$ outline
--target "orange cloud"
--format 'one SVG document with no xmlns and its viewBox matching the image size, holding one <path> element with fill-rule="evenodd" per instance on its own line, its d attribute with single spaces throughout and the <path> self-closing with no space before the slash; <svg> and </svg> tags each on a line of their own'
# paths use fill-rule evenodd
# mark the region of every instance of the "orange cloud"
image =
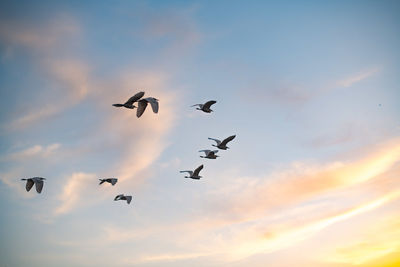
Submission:
<svg viewBox="0 0 400 267">
<path fill-rule="evenodd" d="M 228 218 L 235 218 L 238 220 L 253 220 L 260 216 L 263 217 L 265 213 L 273 209 L 290 205 L 296 205 L 320 196 L 325 193 L 336 191 L 355 186 L 373 179 L 389 171 L 396 166 L 400 158 L 400 139 L 396 139 L 382 145 L 369 149 L 369 154 L 357 160 L 336 162 L 319 166 L 302 164 L 296 164 L 294 168 L 284 171 L 277 172 L 264 177 L 259 178 L 255 177 L 238 179 L 238 186 L 232 186 L 229 188 L 222 187 L 223 189 L 214 193 L 219 198 L 234 200 L 227 200 L 213 206 L 222 207 L 223 213 L 219 209 L 217 212 Z"/>
</svg>

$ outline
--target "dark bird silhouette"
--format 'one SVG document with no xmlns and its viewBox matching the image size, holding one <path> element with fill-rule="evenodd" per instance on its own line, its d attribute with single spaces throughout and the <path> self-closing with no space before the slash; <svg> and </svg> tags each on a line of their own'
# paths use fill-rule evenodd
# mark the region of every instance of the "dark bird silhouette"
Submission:
<svg viewBox="0 0 400 267">
<path fill-rule="evenodd" d="M 145 110 L 149 102 L 151 106 L 154 113 L 158 113 L 159 107 L 158 99 L 151 97 L 147 97 L 149 98 L 145 98 L 138 101 L 138 105 L 137 114 L 136 114 L 138 118 L 141 117 Z"/>
<path fill-rule="evenodd" d="M 132 105 L 136 102 L 143 97 L 145 93 L 143 92 L 139 92 L 133 96 L 127 101 L 123 104 L 113 104 L 113 106 L 118 107 L 124 107 L 129 109 L 133 109 L 137 106 Z"/>
<path fill-rule="evenodd" d="M 185 172 L 189 173 L 189 176 L 185 176 L 185 178 L 198 179 L 202 178 L 202 176 L 199 176 L 200 171 L 203 169 L 203 165 L 201 165 L 193 171 L 189 170 L 185 171 L 180 171 L 180 173 L 184 173 Z"/>
<path fill-rule="evenodd" d="M 128 205 L 129 203 L 130 205 L 130 203 L 132 199 L 132 196 L 126 196 L 122 194 L 118 195 L 114 198 L 114 201 L 122 200 L 126 200 Z"/>
<path fill-rule="evenodd" d="M 213 144 L 212 146 L 216 147 L 222 150 L 227 150 L 229 147 L 226 146 L 228 142 L 232 141 L 236 136 L 237 135 L 232 135 L 225 139 L 221 142 L 220 140 L 212 138 L 208 138 L 208 139 L 213 140 L 218 144 L 216 145 Z"/>
<path fill-rule="evenodd" d="M 100 181 L 99 185 L 104 184 L 102 183 L 107 182 L 113 185 L 113 186 L 117 183 L 118 179 L 116 178 L 107 178 L 103 179 L 99 179 Z"/>
<path fill-rule="evenodd" d="M 29 178 L 25 179 L 26 178 L 20 179 L 28 182 L 26 182 L 26 190 L 29 192 L 35 183 L 36 187 L 36 189 L 37 193 L 41 193 L 43 188 L 45 178 L 39 177 L 31 177 L 33 178 Z"/>
<path fill-rule="evenodd" d="M 201 150 L 198 152 L 204 152 L 205 154 L 205 156 L 199 156 L 202 158 L 215 159 L 220 156 L 214 155 L 219 151 L 217 150 Z"/>
<path fill-rule="evenodd" d="M 209 101 L 203 104 L 198 104 L 192 105 L 192 107 L 197 106 L 198 106 L 197 110 L 200 110 L 206 113 L 209 113 L 214 111 L 210 109 L 211 106 L 217 102 L 218 101 L 212 100 Z"/>
</svg>

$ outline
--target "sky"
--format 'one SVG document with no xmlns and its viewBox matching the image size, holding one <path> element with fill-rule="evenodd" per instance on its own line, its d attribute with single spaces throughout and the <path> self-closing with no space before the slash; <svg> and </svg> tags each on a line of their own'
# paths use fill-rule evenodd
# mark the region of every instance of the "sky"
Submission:
<svg viewBox="0 0 400 267">
<path fill-rule="evenodd" d="M 215 266 L 392 267 L 400 265 L 400 54 L 400 3 L 395 1 L 142 1 L 0 1 L 0 266 Z M 149 109 L 138 119 L 134 110 L 111 107 L 115 103 L 121 103 L 139 91 L 145 91 L 145 96 L 159 99 L 160 109 L 157 115 Z M 219 151 L 217 160 L 201 159 L 199 150 L 214 148 L 208 137 L 222 139 L 235 134 L 228 151 Z M 37 176 L 46 178 L 43 193 L 26 192 L 22 179 Z M 204 163 L 201 180 L 185 179 L 180 170 L 192 170 Z M 216 100 L 212 113 L 206 115 L 190 105 Z M 112 200 L 117 194 L 133 195 L 132 204 Z M 117 177 L 119 183 L 98 185 L 99 178 Z"/>
</svg>

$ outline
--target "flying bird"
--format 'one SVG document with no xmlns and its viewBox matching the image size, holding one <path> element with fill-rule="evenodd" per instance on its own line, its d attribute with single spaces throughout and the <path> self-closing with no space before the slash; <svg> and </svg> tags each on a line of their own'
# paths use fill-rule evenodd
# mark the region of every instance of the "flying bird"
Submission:
<svg viewBox="0 0 400 267">
<path fill-rule="evenodd" d="M 133 96 L 127 101 L 123 104 L 113 104 L 113 106 L 118 107 L 124 107 L 129 109 L 133 109 L 137 106 L 132 105 L 136 102 L 143 97 L 145 93 L 143 92 L 139 92 Z"/>
<path fill-rule="evenodd" d="M 138 118 L 141 117 L 145 110 L 149 102 L 151 106 L 154 113 L 158 113 L 159 107 L 158 99 L 151 97 L 147 97 L 149 98 L 145 98 L 138 101 L 138 105 L 137 114 L 136 114 Z"/>
<path fill-rule="evenodd" d="M 202 158 L 215 159 L 220 156 L 216 155 L 215 154 L 219 151 L 217 150 L 201 150 L 198 152 L 204 152 L 205 154 L 205 156 L 199 156 Z"/>
<path fill-rule="evenodd" d="M 99 179 L 100 181 L 99 185 L 104 184 L 102 183 L 107 182 L 113 185 L 113 186 L 117 183 L 118 179 L 116 178 L 107 178 L 103 179 Z"/>
<path fill-rule="evenodd" d="M 122 200 L 126 200 L 128 205 L 129 203 L 130 205 L 130 203 L 132 199 L 132 196 L 126 196 L 122 194 L 118 195 L 114 198 L 114 201 Z"/>
<path fill-rule="evenodd" d="M 185 176 L 185 178 L 198 179 L 202 178 L 202 176 L 199 176 L 200 171 L 203 169 L 203 165 L 201 165 L 193 171 L 188 170 L 186 171 L 180 171 L 180 173 L 184 173 L 185 172 L 189 173 L 190 176 Z"/>
<path fill-rule="evenodd" d="M 211 106 L 217 102 L 218 101 L 212 100 L 209 101 L 203 104 L 198 104 L 192 105 L 192 107 L 197 106 L 198 106 L 197 110 L 200 110 L 206 113 L 209 113 L 214 111 L 210 109 Z"/>
<path fill-rule="evenodd" d="M 44 183 L 43 181 L 47 179 L 40 177 L 33 177 L 31 178 L 24 179 L 26 178 L 20 179 L 28 182 L 26 182 L 26 190 L 29 192 L 35 183 L 36 186 L 36 189 L 37 193 L 41 193 L 43 188 Z"/>
<path fill-rule="evenodd" d="M 232 141 L 236 136 L 237 135 L 232 135 L 225 139 L 221 142 L 220 140 L 212 138 L 208 138 L 208 139 L 213 140 L 218 144 L 216 145 L 213 144 L 212 146 L 216 147 L 222 150 L 227 150 L 229 147 L 226 146 L 228 142 Z"/>
</svg>

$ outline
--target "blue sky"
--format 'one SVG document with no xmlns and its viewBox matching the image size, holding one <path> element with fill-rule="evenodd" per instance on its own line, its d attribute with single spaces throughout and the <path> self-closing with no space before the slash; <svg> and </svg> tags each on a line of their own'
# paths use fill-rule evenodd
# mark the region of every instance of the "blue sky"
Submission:
<svg viewBox="0 0 400 267">
<path fill-rule="evenodd" d="M 0 3 L 0 189 L 1 229 L 0 256 L 3 266 L 291 266 L 395 266 L 400 260 L 399 204 L 400 190 L 398 179 L 400 151 L 399 28 L 399 4 L 395 1 L 249 1 L 117 1 L 109 2 L 14 1 Z M 140 90 L 160 100 L 160 113 L 155 115 L 149 110 L 138 120 L 133 110 L 113 108 L 110 104 L 122 102 Z M 215 160 L 200 159 L 198 150 L 212 148 L 209 137 L 222 139 L 233 134 L 237 135 L 229 151 L 219 151 L 221 157 Z M 26 191 L 21 178 L 42 176 L 47 178 L 42 195 Z M 203 179 L 199 181 L 184 179 L 179 170 L 193 169 L 204 163 Z M 202 113 L 189 106 L 212 99 L 217 100 L 212 114 Z M 117 186 L 98 186 L 98 177 L 119 177 Z M 113 201 L 114 196 L 121 193 L 134 195 L 131 205 Z"/>
</svg>

